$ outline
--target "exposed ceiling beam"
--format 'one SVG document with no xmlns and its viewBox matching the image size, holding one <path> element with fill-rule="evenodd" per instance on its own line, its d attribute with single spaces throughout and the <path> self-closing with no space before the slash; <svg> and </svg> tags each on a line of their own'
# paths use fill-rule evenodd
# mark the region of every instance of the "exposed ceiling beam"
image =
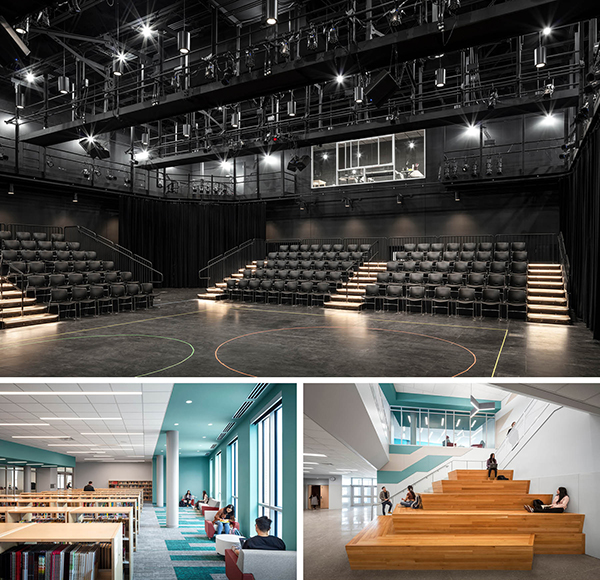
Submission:
<svg viewBox="0 0 600 580">
<path fill-rule="evenodd" d="M 102 76 L 106 79 L 109 78 L 105 71 L 104 67 L 88 58 L 82 55 L 68 45 L 54 34 L 46 30 L 46 34 L 51 38 L 58 44 L 70 53 L 77 59 L 83 62 Z"/>
<path fill-rule="evenodd" d="M 401 116 L 395 124 L 383 120 L 340 127 L 329 130 L 320 130 L 296 136 L 293 142 L 281 142 L 269 149 L 272 151 L 358 139 L 450 125 L 464 125 L 468 122 L 474 124 L 488 120 L 530 113 L 541 113 L 545 110 L 539 97 L 502 100 L 494 110 L 488 110 L 487 103 L 458 109 L 441 110 L 417 115 Z M 206 161 L 221 159 L 228 155 L 229 150 L 225 148 L 216 148 L 207 153 L 199 151 L 157 159 L 142 166 L 148 169 L 153 169 L 186 165 Z M 578 102 L 578 90 L 556 91 L 548 108 L 555 110 L 576 106 Z M 262 142 L 254 142 L 236 152 L 236 156 L 264 153 L 267 148 Z"/>
<path fill-rule="evenodd" d="M 218 82 L 197 86 L 165 97 L 157 105 L 150 107 L 146 101 L 105 113 L 89 115 L 85 119 L 58 125 L 23 136 L 23 141 L 43 146 L 48 146 L 75 139 L 81 134 L 100 134 L 184 114 L 294 89 L 308 85 L 332 80 L 339 71 L 349 74 L 388 66 L 395 49 L 404 61 L 457 50 L 480 44 L 487 44 L 507 38 L 538 31 L 549 23 L 565 24 L 600 15 L 600 3 L 580 3 L 563 0 L 515 0 L 447 19 L 446 28 L 453 33 L 441 34 L 436 23 L 430 23 L 359 43 L 349 51 L 344 48 L 305 57 L 286 63 L 273 66 L 272 74 L 266 78 L 260 70 L 234 77 L 227 87 Z M 560 21 L 556 23 L 556 14 L 562 14 Z"/>
</svg>

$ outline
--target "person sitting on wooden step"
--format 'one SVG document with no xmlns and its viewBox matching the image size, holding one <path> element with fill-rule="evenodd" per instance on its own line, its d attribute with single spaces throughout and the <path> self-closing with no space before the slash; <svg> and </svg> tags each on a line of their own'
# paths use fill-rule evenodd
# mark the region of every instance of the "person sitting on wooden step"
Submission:
<svg viewBox="0 0 600 580">
<path fill-rule="evenodd" d="M 524 508 L 531 513 L 561 513 L 565 512 L 569 502 L 569 497 L 565 487 L 559 487 L 553 500 L 551 505 L 544 505 L 541 500 L 537 499 L 533 500 L 533 507 L 528 505 L 524 505 Z"/>
<path fill-rule="evenodd" d="M 494 473 L 494 478 L 497 478 L 498 472 L 497 466 L 498 468 L 498 466 L 496 458 L 494 453 L 491 453 L 491 454 L 488 460 L 487 459 L 488 478 L 492 478 L 491 477 L 492 470 Z"/>
</svg>

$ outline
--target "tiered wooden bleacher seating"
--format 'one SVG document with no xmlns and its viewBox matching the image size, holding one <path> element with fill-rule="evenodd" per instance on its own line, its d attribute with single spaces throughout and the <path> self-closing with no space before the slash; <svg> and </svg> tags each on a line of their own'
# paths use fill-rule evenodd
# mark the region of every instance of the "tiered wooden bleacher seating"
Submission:
<svg viewBox="0 0 600 580">
<path fill-rule="evenodd" d="M 509 479 L 489 481 L 486 470 L 457 470 L 449 473 L 449 479 L 433 483 L 433 493 L 421 494 L 423 509 L 416 510 L 396 505 L 392 516 L 379 516 L 346 545 L 351 569 L 531 569 L 533 554 L 585 554 L 584 515 L 575 513 L 549 514 L 529 513 L 522 508 L 537 498 L 546 504 L 552 501 L 552 494 L 528 494 L 530 481 L 513 480 L 513 471 L 499 472 Z"/>
</svg>

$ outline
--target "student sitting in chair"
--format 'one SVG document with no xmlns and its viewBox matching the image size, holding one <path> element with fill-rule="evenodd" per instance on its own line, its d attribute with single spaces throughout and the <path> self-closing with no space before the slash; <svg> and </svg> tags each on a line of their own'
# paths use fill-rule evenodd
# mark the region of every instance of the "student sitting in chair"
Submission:
<svg viewBox="0 0 600 580">
<path fill-rule="evenodd" d="M 193 505 L 193 497 L 189 489 L 186 493 L 184 496 L 181 501 L 181 505 L 188 507 Z"/>
<path fill-rule="evenodd" d="M 569 497 L 565 487 L 559 487 L 551 505 L 545 505 L 538 499 L 532 500 L 533 507 L 528 505 L 524 505 L 524 508 L 531 513 L 561 513 L 565 512 L 569 502 Z"/>
<path fill-rule="evenodd" d="M 202 493 L 202 499 L 196 502 L 195 507 L 197 510 L 201 510 L 201 506 L 204 505 L 208 505 L 209 503 L 210 497 L 206 491 L 204 490 Z"/>
<path fill-rule="evenodd" d="M 242 542 L 242 549 L 263 550 L 286 550 L 285 543 L 280 538 L 268 535 L 273 521 L 266 516 L 261 516 L 255 520 L 255 527 L 257 535 Z M 234 547 L 233 550 L 237 556 L 239 553 L 239 549 Z"/>
<path fill-rule="evenodd" d="M 235 509 L 233 505 L 230 504 L 219 510 L 215 516 L 213 523 L 215 530 L 215 535 L 226 534 L 234 534 L 239 535 L 239 532 L 235 528 Z"/>
</svg>

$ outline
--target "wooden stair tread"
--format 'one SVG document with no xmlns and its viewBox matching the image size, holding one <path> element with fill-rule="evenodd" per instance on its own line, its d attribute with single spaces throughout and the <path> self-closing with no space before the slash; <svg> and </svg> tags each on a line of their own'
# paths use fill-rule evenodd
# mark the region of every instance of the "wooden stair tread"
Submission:
<svg viewBox="0 0 600 580">
<path fill-rule="evenodd" d="M 557 313 L 555 314 L 564 313 L 568 313 L 568 308 L 566 305 L 560 306 L 554 305 L 532 304 L 528 304 L 529 310 L 538 312 L 549 313 Z"/>
<path fill-rule="evenodd" d="M 559 295 L 565 295 L 565 291 L 562 289 L 547 289 L 538 288 L 534 289 L 528 289 L 528 295 L 550 295 L 554 296 Z"/>
<path fill-rule="evenodd" d="M 448 478 L 451 480 L 464 480 L 479 479 L 488 480 L 488 475 L 487 470 L 478 470 L 466 469 L 464 470 L 453 470 L 448 473 Z M 514 470 L 498 470 L 498 475 L 502 475 L 506 477 L 510 480 L 513 480 Z"/>
<path fill-rule="evenodd" d="M 568 315 L 553 314 L 531 313 L 531 312 L 527 315 L 529 320 L 536 321 L 544 321 L 565 322 L 563 323 L 571 322 L 571 317 Z"/>
<path fill-rule="evenodd" d="M 508 492 L 483 492 L 479 493 L 473 492 L 458 492 L 454 493 L 427 493 L 421 494 L 423 505 L 423 509 L 428 511 L 435 510 L 443 510 L 447 511 L 454 510 L 488 511 L 491 509 L 499 511 L 512 511 L 519 510 L 526 504 L 531 506 L 534 499 L 539 499 L 545 504 L 551 503 L 552 499 L 552 494 L 524 494 Z"/>
</svg>

